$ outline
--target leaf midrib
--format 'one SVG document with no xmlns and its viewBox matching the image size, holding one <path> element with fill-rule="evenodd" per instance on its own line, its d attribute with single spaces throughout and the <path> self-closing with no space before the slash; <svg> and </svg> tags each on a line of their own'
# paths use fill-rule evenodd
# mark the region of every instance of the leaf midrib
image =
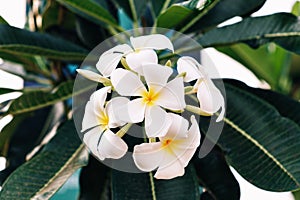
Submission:
<svg viewBox="0 0 300 200">
<path fill-rule="evenodd" d="M 289 176 L 298 187 L 300 187 L 300 184 L 290 172 L 274 157 L 267 149 L 256 140 L 249 134 L 229 119 L 225 117 L 224 118 L 224 122 L 228 124 L 228 125 L 234 129 L 239 133 L 246 138 L 262 151 L 280 168 L 283 172 Z"/>
</svg>

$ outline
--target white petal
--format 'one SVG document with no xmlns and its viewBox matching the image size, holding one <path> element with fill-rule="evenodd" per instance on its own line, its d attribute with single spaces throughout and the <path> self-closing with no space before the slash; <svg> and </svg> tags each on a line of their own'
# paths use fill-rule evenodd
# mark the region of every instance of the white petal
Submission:
<svg viewBox="0 0 300 200">
<path fill-rule="evenodd" d="M 132 45 L 135 50 L 140 49 L 152 49 L 159 50 L 168 49 L 174 52 L 174 48 L 169 38 L 163 35 L 159 34 L 152 34 L 154 35 L 149 35 L 137 37 L 131 37 L 130 40 Z"/>
<path fill-rule="evenodd" d="M 97 148 L 99 141 L 100 137 L 103 132 L 99 127 L 96 127 L 92 129 L 91 130 L 84 134 L 83 141 L 87 146 L 90 151 L 96 156 L 99 158 L 98 151 L 97 152 Z"/>
<path fill-rule="evenodd" d="M 151 106 L 146 108 L 145 119 L 145 127 L 146 135 L 149 137 L 161 137 L 165 136 L 172 122 L 170 118 L 167 114 L 165 110 L 164 110 L 158 106 Z"/>
<path fill-rule="evenodd" d="M 179 176 L 183 176 L 185 171 L 184 168 L 181 163 L 176 157 L 174 154 L 168 152 L 164 152 L 164 156 L 157 171 L 154 176 L 155 178 L 160 179 L 171 179 Z"/>
<path fill-rule="evenodd" d="M 104 109 L 104 105 L 106 101 L 107 96 L 107 92 L 108 94 L 111 90 L 111 87 L 109 86 L 105 87 L 104 87 L 96 91 L 91 95 L 90 99 L 93 103 L 94 109 L 96 112 L 97 113 L 99 113 L 103 111 Z"/>
<path fill-rule="evenodd" d="M 203 80 L 198 87 L 197 96 L 198 99 L 200 103 L 200 107 L 203 111 L 211 114 L 215 113 L 221 108 L 222 108 L 221 113 L 217 119 L 217 122 L 222 120 L 224 116 L 225 112 L 225 105 L 224 98 L 219 90 L 214 84 L 211 80 Z"/>
<path fill-rule="evenodd" d="M 103 77 L 102 75 L 101 77 L 101 75 L 89 70 L 79 69 L 75 70 L 81 75 L 86 78 L 93 81 L 103 83 L 108 81 L 108 79 Z"/>
<path fill-rule="evenodd" d="M 156 142 L 154 143 L 145 143 L 138 145 L 137 144 L 134 148 L 133 155 L 133 159 L 136 165 L 140 170 L 148 172 L 153 170 L 157 168 L 163 157 L 163 151 L 161 151 L 161 144 L 160 142 Z"/>
<path fill-rule="evenodd" d="M 128 147 L 126 143 L 118 136 L 113 133 L 112 131 L 108 130 L 106 131 L 105 131 L 100 139 L 100 141 L 98 147 L 98 151 L 100 159 L 102 160 L 104 160 L 100 158 L 109 158 L 118 159 L 124 156 L 126 153 L 128 149 Z"/>
<path fill-rule="evenodd" d="M 142 50 L 133 52 L 126 55 L 126 62 L 130 68 L 131 69 L 136 72 L 137 72 L 142 75 L 142 69 L 141 71 L 142 64 L 149 63 L 153 63 L 157 64 L 158 62 L 158 58 L 156 52 L 153 50 L 147 49 L 149 50 Z"/>
<path fill-rule="evenodd" d="M 171 75 L 172 74 L 172 70 L 170 67 L 164 66 L 157 64 L 145 64 L 142 66 L 143 74 L 144 76 L 148 86 L 159 89 L 163 87 L 167 84 L 168 79 Z"/>
<path fill-rule="evenodd" d="M 127 122 L 125 122 L 119 118 L 119 111 L 120 107 L 126 105 L 129 101 L 130 100 L 124 97 L 116 97 L 112 99 L 107 103 L 106 108 L 105 108 L 109 118 L 109 128 L 114 128 L 122 126 Z"/>
<path fill-rule="evenodd" d="M 121 95 L 124 96 L 141 96 L 144 92 L 148 92 L 147 91 L 145 87 L 137 75 L 127 70 L 121 69 L 117 69 L 112 73 L 111 78 L 111 80 L 112 84 L 117 92 Z"/>
<path fill-rule="evenodd" d="M 101 73 L 104 77 L 106 77 L 110 76 L 113 71 L 115 70 L 123 55 L 128 53 L 132 51 L 132 49 L 129 45 L 125 44 L 121 45 L 119 45 L 105 52 L 100 56 L 99 60 L 96 65 L 97 68 Z"/>
<path fill-rule="evenodd" d="M 138 123 L 143 121 L 144 120 L 146 104 L 144 103 L 142 98 L 138 98 L 131 101 L 124 105 L 119 107 L 116 111 L 118 114 L 117 118 L 120 120 L 130 123 Z"/>
<path fill-rule="evenodd" d="M 166 86 L 159 91 L 159 93 L 158 97 L 156 101 L 157 104 L 165 108 L 172 110 L 183 110 L 186 106 L 185 100 L 184 97 L 184 88 L 183 79 L 182 77 L 178 77 L 168 83 L 167 84 Z"/>
<path fill-rule="evenodd" d="M 170 118 L 172 122 L 167 133 L 161 140 L 164 140 L 168 138 L 170 139 L 187 138 L 188 128 L 189 124 L 187 120 L 180 116 L 180 115 L 172 113 L 168 113 L 168 115 Z"/>
<path fill-rule="evenodd" d="M 86 103 L 85 111 L 82 122 L 82 128 L 81 132 L 83 132 L 88 129 L 93 127 L 98 126 L 100 125 L 98 119 L 97 114 L 96 114 L 94 109 L 93 102 L 90 101 Z"/>
<path fill-rule="evenodd" d="M 184 73 L 186 73 L 186 77 L 185 75 L 184 80 L 186 82 L 189 82 L 203 77 L 203 73 L 202 75 L 200 70 L 199 72 L 199 67 L 201 66 L 194 58 L 186 56 L 179 58 L 177 62 L 177 70 L 179 74 Z"/>
</svg>

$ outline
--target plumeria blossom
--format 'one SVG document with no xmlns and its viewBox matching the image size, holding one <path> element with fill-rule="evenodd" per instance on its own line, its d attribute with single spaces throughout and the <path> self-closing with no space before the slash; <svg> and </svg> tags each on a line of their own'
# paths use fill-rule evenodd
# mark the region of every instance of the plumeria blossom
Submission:
<svg viewBox="0 0 300 200">
<path fill-rule="evenodd" d="M 105 102 L 107 97 L 107 93 L 111 91 L 111 87 L 105 87 L 91 94 L 90 100 L 86 103 L 85 112 L 82 123 L 82 132 L 88 131 L 84 135 L 83 139 L 84 143 L 88 146 L 92 153 L 96 156 L 101 160 L 103 160 L 106 158 L 110 158 L 117 159 L 122 157 L 126 153 L 128 148 L 126 143 L 118 136 L 111 131 L 110 128 L 115 128 L 124 125 L 124 122 L 120 122 L 116 120 L 114 113 L 114 109 L 117 105 L 121 105 L 128 102 L 128 100 L 124 98 L 120 98 L 116 97 L 109 101 L 105 107 Z"/>
<path fill-rule="evenodd" d="M 168 129 L 171 124 L 171 120 L 163 108 L 175 111 L 183 111 L 186 106 L 184 96 L 184 86 L 182 77 L 178 77 L 168 82 L 168 80 L 171 75 L 173 70 L 171 68 L 157 64 L 143 64 L 141 68 L 142 69 L 147 87 L 146 88 L 138 75 L 130 71 L 122 69 L 116 69 L 111 76 L 111 82 L 117 93 L 123 96 L 138 97 L 135 99 L 130 101 L 120 108 L 119 115 L 120 119 L 130 123 L 137 123 L 142 122 L 145 118 L 145 129 L 148 137 L 160 137 L 165 135 Z"/>
<path fill-rule="evenodd" d="M 184 168 L 186 167 L 193 156 L 197 148 L 200 144 L 200 137 L 201 137 L 199 129 L 198 124 L 194 116 L 191 117 L 191 121 L 192 125 L 188 131 L 188 121 L 182 117 L 176 114 L 168 113 L 168 115 L 171 119 L 172 122 L 165 136 L 159 138 L 160 142 L 146 143 L 141 144 L 134 147 L 133 158 L 136 165 L 140 170 L 147 172 L 157 169 L 154 177 L 158 179 L 169 179 L 184 175 L 185 170 Z"/>
<path fill-rule="evenodd" d="M 153 50 L 159 50 L 168 49 L 174 52 L 173 46 L 170 40 L 166 36 L 159 34 L 152 34 L 154 35 L 149 35 L 137 37 L 130 37 L 130 42 L 132 46 L 126 44 L 118 45 L 109 50 L 105 52 L 101 55 L 97 64 L 96 65 L 97 68 L 104 77 L 109 77 L 116 68 L 121 59 L 125 56 L 126 63 L 130 69 L 137 72 L 142 73 L 141 69 L 141 65 L 145 63 L 158 63 L 158 58 L 156 52 Z"/>
<path fill-rule="evenodd" d="M 221 107 L 221 112 L 217 119 L 217 123 L 223 119 L 225 112 L 225 105 L 224 98 L 219 90 L 205 72 L 204 67 L 199 64 L 194 58 L 185 56 L 178 59 L 177 63 L 177 67 L 178 73 L 185 73 L 184 82 L 190 82 L 196 80 L 198 80 L 194 87 L 197 92 L 197 97 L 199 101 L 200 105 L 200 109 L 205 113 L 212 114 L 216 113 Z"/>
</svg>

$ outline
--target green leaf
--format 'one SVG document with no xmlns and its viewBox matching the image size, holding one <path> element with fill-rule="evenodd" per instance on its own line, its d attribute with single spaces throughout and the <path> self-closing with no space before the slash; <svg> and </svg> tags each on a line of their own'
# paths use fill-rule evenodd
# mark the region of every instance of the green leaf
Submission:
<svg viewBox="0 0 300 200">
<path fill-rule="evenodd" d="M 215 198 L 212 199 L 225 200 L 229 199 L 232 200 L 240 200 L 240 191 L 239 184 L 232 173 L 225 159 L 223 152 L 219 148 L 215 147 L 208 155 L 201 159 L 194 157 L 193 161 L 198 177 L 202 186 L 204 186 L 210 195 Z M 203 195 L 208 195 L 207 193 Z"/>
<path fill-rule="evenodd" d="M 88 154 L 77 134 L 73 121 L 68 121 L 58 129 L 57 133 L 54 137 L 44 148 L 40 153 L 20 167 L 14 172 L 8 178 L 4 184 L 0 195 L 0 199 L 9 199 L 13 200 L 28 199 L 49 199 L 77 169 L 83 166 L 87 163 Z"/>
<path fill-rule="evenodd" d="M 33 56 L 31 55 L 38 55 L 59 60 L 77 60 L 82 61 L 86 56 L 88 52 L 84 49 L 72 43 L 49 35 L 20 29 L 6 25 L 0 25 L 0 52 L 17 54 Z"/>
<path fill-rule="evenodd" d="M 133 199 L 149 199 L 166 200 L 173 199 L 171 200 L 194 199 L 200 199 L 200 189 L 196 179 L 195 169 L 191 166 L 188 166 L 184 176 L 168 180 L 158 180 L 154 178 L 152 173 L 129 173 L 113 170 L 112 173 L 112 199 L 116 200 Z"/>
<path fill-rule="evenodd" d="M 147 0 L 133 0 L 135 11 L 138 19 L 140 19 L 145 13 L 145 11 L 147 7 Z M 129 0 L 114 0 L 114 2 L 118 5 L 116 6 L 122 8 L 129 17 L 133 18 L 133 16 L 132 9 L 130 5 Z"/>
<path fill-rule="evenodd" d="M 158 27 L 169 28 L 174 28 L 179 30 L 182 32 L 186 31 L 189 28 L 211 9 L 213 8 L 218 1 L 219 0 L 208 0 L 203 4 L 205 5 L 199 5 L 197 4 L 202 3 L 198 0 L 194 0 L 190 1 L 184 2 L 180 4 L 173 5 L 160 14 L 157 19 L 157 25 Z"/>
<path fill-rule="evenodd" d="M 300 200 L 300 190 L 296 190 L 298 191 L 294 191 L 293 194 L 295 200 Z"/>
<path fill-rule="evenodd" d="M 227 112 L 224 120 L 225 124 L 222 134 L 217 142 L 223 150 L 229 163 L 245 178 L 253 184 L 263 189 L 273 191 L 289 191 L 294 190 L 300 187 L 300 171 L 298 170 L 300 165 L 300 128 L 296 123 L 280 115 L 276 109 L 265 101 L 243 90 L 237 88 L 225 83 L 226 88 L 227 104 Z"/>
<path fill-rule="evenodd" d="M 86 1 L 78 0 L 56 0 L 60 3 L 65 6 L 73 12 L 89 20 L 93 20 L 93 22 L 95 22 L 103 26 L 103 22 L 106 26 L 108 25 L 112 26 L 118 29 L 120 29 L 117 22 L 113 16 L 104 8 L 95 2 L 90 0 L 84 0 Z"/>
<path fill-rule="evenodd" d="M 239 81 L 231 80 L 225 80 L 225 82 L 229 84 L 239 88 L 252 94 L 257 96 L 270 104 L 275 107 L 280 114 L 284 117 L 288 118 L 293 121 L 300 126 L 300 114 L 299 116 L 300 110 L 300 102 L 297 101 L 287 96 L 271 90 L 267 90 L 255 88 L 250 87 L 243 83 Z"/>
<path fill-rule="evenodd" d="M 246 4 L 244 0 L 222 0 L 213 8 L 194 25 L 189 31 L 197 31 L 205 29 L 216 26 L 221 23 L 231 18 L 236 16 L 240 16 L 243 17 L 248 16 L 258 10 L 263 6 L 266 1 L 267 0 L 255 0 L 247 1 L 247 3 Z"/>
<path fill-rule="evenodd" d="M 4 24 L 9 25 L 7 21 L 1 16 L 0 17 L 0 24 Z"/>
<path fill-rule="evenodd" d="M 71 95 L 76 95 L 88 90 L 91 88 L 85 87 L 75 93 L 73 93 L 73 89 L 74 81 L 67 81 L 63 83 L 62 83 L 58 86 L 53 91 L 47 92 L 41 91 L 37 91 L 25 92 L 22 96 L 17 99 L 13 101 L 8 111 L 9 114 L 15 115 L 31 111 L 45 107 L 70 98 L 73 96 Z"/>
<path fill-rule="evenodd" d="M 274 90 L 280 91 L 288 93 L 290 88 L 288 83 L 290 83 L 289 70 L 291 63 L 291 53 L 273 43 L 264 45 L 257 49 L 253 49 L 248 46 L 244 44 L 237 44 L 225 47 L 218 48 L 221 52 L 225 53 L 239 62 L 251 70 L 259 78 L 264 80 L 268 82 Z"/>
<path fill-rule="evenodd" d="M 269 42 L 274 42 L 279 45 L 288 50 L 300 54 L 300 24 L 299 19 L 295 16 L 291 14 L 287 13 L 278 13 L 273 15 L 258 17 L 253 17 L 247 18 L 240 22 L 235 24 L 215 29 L 208 32 L 201 37 L 198 41 L 203 47 L 216 46 L 221 46 L 243 42 L 244 42 L 253 47 L 259 47 L 259 46 Z M 234 34 L 238 32 L 240 34 Z"/>
</svg>

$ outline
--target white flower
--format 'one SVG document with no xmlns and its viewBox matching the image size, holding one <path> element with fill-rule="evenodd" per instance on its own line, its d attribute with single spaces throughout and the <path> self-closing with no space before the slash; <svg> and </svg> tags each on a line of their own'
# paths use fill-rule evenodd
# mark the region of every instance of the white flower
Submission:
<svg viewBox="0 0 300 200">
<path fill-rule="evenodd" d="M 89 70 L 81 69 L 76 69 L 77 72 L 84 77 L 88 79 L 93 81 L 98 82 L 105 84 L 110 82 L 110 80 L 109 79 L 102 76 L 101 75 Z"/>
<path fill-rule="evenodd" d="M 86 103 L 85 112 L 82 123 L 82 132 L 87 131 L 84 135 L 83 142 L 88 146 L 92 153 L 96 156 L 101 160 L 103 160 L 106 158 L 112 158 L 117 159 L 122 157 L 126 153 L 128 148 L 126 143 L 118 136 L 113 133 L 109 128 L 115 128 L 124 125 L 124 122 L 117 121 L 114 113 L 115 113 L 114 109 L 118 106 L 128 102 L 125 98 L 114 98 L 108 102 L 105 107 L 105 101 L 108 93 L 111 89 L 111 87 L 105 87 L 91 94 L 90 100 Z"/>
<path fill-rule="evenodd" d="M 184 80 L 185 82 L 189 82 L 194 80 L 198 80 L 194 87 L 197 91 L 197 97 L 199 101 L 200 105 L 200 109 L 206 113 L 211 114 L 216 113 L 221 107 L 221 112 L 217 118 L 217 122 L 221 121 L 224 117 L 225 111 L 225 105 L 224 98 L 219 90 L 208 76 L 205 71 L 203 67 L 192 57 L 185 56 L 178 59 L 177 64 L 177 69 L 179 74 L 186 73 Z"/>
<path fill-rule="evenodd" d="M 137 72 L 141 73 L 140 68 L 143 63 L 158 63 L 158 58 L 156 52 L 153 50 L 159 50 L 168 49 L 174 51 L 173 46 L 171 42 L 166 36 L 159 34 L 150 35 L 137 37 L 130 37 L 130 40 L 132 47 L 126 44 L 118 45 L 111 49 L 105 52 L 101 55 L 97 64 L 96 65 L 97 68 L 101 73 L 104 77 L 109 77 L 116 68 L 122 57 L 126 56 L 126 62 L 129 67 L 133 70 Z"/>
<path fill-rule="evenodd" d="M 130 123 L 136 123 L 141 122 L 145 119 L 145 129 L 148 137 L 159 137 L 165 135 L 165 134 L 171 123 L 166 111 L 160 107 L 174 111 L 181 111 L 185 108 L 184 89 L 183 78 L 179 77 L 167 82 L 172 73 L 172 69 L 168 67 L 157 64 L 144 64 L 141 68 L 143 72 L 145 80 L 147 84 L 147 88 L 146 88 L 138 75 L 130 71 L 122 69 L 117 69 L 112 73 L 111 78 L 112 85 L 119 94 L 123 96 L 130 96 L 139 97 L 129 102 L 120 109 L 118 118 Z"/>
<path fill-rule="evenodd" d="M 159 142 L 150 143 L 146 143 L 134 146 L 133 158 L 136 165 L 140 170 L 148 172 L 153 170 L 157 168 L 157 170 L 154 177 L 158 179 L 171 179 L 184 174 L 184 168 L 186 167 L 193 156 L 197 148 L 200 144 L 200 137 L 201 137 L 198 125 L 196 120 L 194 116 L 191 117 L 191 121 L 192 125 L 188 131 L 188 121 L 182 117 L 178 115 L 172 113 L 168 113 L 172 121 L 172 123 L 165 136 L 160 138 Z"/>
</svg>

